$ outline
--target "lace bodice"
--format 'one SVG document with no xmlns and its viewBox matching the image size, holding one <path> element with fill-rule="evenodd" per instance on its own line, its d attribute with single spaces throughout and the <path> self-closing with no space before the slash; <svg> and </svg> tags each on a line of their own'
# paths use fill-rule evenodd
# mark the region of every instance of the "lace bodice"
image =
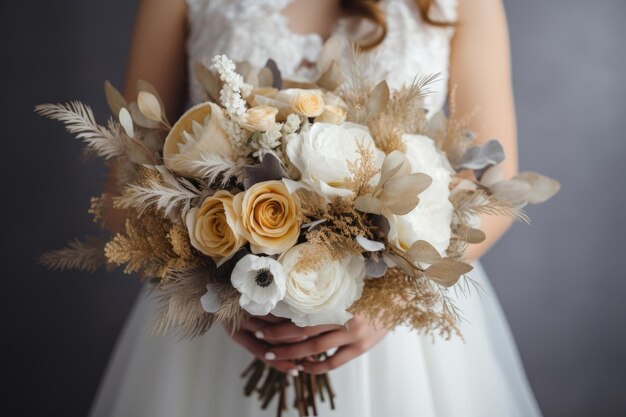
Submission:
<svg viewBox="0 0 626 417">
<path fill-rule="evenodd" d="M 322 37 L 318 33 L 304 34 L 294 33 L 282 12 L 293 0 L 187 0 L 190 29 L 187 45 L 189 63 L 209 61 L 215 54 L 225 54 L 237 61 L 247 61 L 255 68 L 262 68 L 271 57 L 287 79 L 310 80 L 316 76 L 314 66 L 303 66 L 302 62 L 315 62 L 323 43 Z M 453 27 L 436 27 L 423 22 L 414 0 L 384 0 L 381 4 L 385 12 L 388 25 L 388 33 L 382 44 L 374 50 L 380 55 L 379 63 L 380 78 L 386 78 L 393 89 L 413 80 L 415 76 L 442 72 L 441 80 L 432 87 L 434 93 L 427 97 L 426 106 L 433 112 L 440 110 L 446 101 L 451 36 L 453 32 Z M 367 32 L 369 23 L 363 19 L 351 18 L 342 18 L 337 23 L 333 33 L 346 39 L 355 39 L 359 33 Z M 456 21 L 456 0 L 439 0 L 438 7 L 431 9 L 431 16 L 435 19 L 446 21 Z M 190 74 L 190 100 L 195 103 L 203 99 L 201 90 Z M 193 72 L 193 65 L 188 66 Z"/>
</svg>

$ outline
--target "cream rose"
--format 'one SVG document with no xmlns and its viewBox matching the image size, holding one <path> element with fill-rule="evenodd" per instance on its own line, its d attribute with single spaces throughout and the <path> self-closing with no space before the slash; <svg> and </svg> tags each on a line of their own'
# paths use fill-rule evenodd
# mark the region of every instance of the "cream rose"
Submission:
<svg viewBox="0 0 626 417">
<path fill-rule="evenodd" d="M 236 225 L 236 218 L 233 206 L 234 198 L 228 191 L 220 190 L 212 196 L 207 197 L 203 202 L 200 207 L 191 209 L 186 216 L 186 224 L 192 246 L 204 254 L 210 256 L 216 261 L 229 258 L 246 243 L 244 238 L 235 231 Z"/>
<path fill-rule="evenodd" d="M 314 123 L 311 128 L 290 138 L 286 148 L 286 152 L 291 162 L 301 172 L 301 181 L 325 195 L 351 195 L 352 191 L 344 187 L 346 179 L 353 176 L 348 167 L 348 161 L 355 161 L 359 159 L 358 144 L 362 144 L 374 153 L 374 164 L 380 168 L 384 159 L 384 153 L 377 149 L 367 127 L 349 122 L 345 122 L 338 125 L 326 123 Z M 377 174 L 371 181 L 372 185 L 376 185 L 379 177 Z"/>
<path fill-rule="evenodd" d="M 277 304 L 272 313 L 277 316 L 289 318 L 298 326 L 310 326 L 326 324 L 345 324 L 352 316 L 347 310 L 361 295 L 364 283 L 365 269 L 363 258 L 356 256 L 350 256 L 343 259 L 324 262 L 318 270 L 299 270 L 298 264 L 301 257 L 315 256 L 315 247 L 307 242 L 293 247 L 278 259 L 283 266 L 286 276 L 286 290 L 283 300 Z"/>
<path fill-rule="evenodd" d="M 343 108 L 329 105 L 326 105 L 323 112 L 315 118 L 315 122 L 319 122 L 335 124 L 339 124 L 343 123 L 346 119 L 347 115 L 347 111 Z"/>
<path fill-rule="evenodd" d="M 263 253 L 270 255 L 280 254 L 294 245 L 300 234 L 300 216 L 301 208 L 299 198 L 295 195 L 291 195 L 283 181 L 267 181 L 255 184 L 246 191 L 235 196 L 234 203 L 235 212 L 237 217 L 237 230 L 249 241 L 252 252 L 256 254 Z"/>
<path fill-rule="evenodd" d="M 259 131 L 263 132 L 277 129 L 276 116 L 279 110 L 273 107 L 260 105 L 248 109 L 246 113 L 246 122 L 241 123 L 241 127 L 252 132 Z"/>
<path fill-rule="evenodd" d="M 287 102 L 292 110 L 298 114 L 308 117 L 317 117 L 324 111 L 324 101 L 321 92 L 317 90 L 309 90 L 292 88 L 294 89 L 287 89 L 282 91 L 278 94 L 277 99 Z"/>
<path fill-rule="evenodd" d="M 433 246 L 443 255 L 449 245 L 451 233 L 450 225 L 453 213 L 453 207 L 449 200 L 449 185 L 453 171 L 445 155 L 436 148 L 431 138 L 425 136 L 404 134 L 402 139 L 405 145 L 405 154 L 411 165 L 412 171 L 428 174 L 432 179 L 432 184 L 419 195 L 419 203 L 414 210 L 405 215 L 390 215 L 390 225 L 389 240 L 401 249 L 406 250 L 417 240 L 425 240 Z"/>
</svg>

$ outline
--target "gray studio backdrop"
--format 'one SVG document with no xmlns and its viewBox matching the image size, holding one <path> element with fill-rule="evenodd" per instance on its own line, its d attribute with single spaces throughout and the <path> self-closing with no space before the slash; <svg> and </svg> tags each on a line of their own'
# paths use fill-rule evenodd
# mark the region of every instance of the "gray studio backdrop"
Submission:
<svg viewBox="0 0 626 417">
<path fill-rule="evenodd" d="M 563 192 L 544 206 L 528 208 L 533 225 L 518 224 L 483 260 L 511 325 L 535 392 L 546 417 L 626 416 L 626 364 L 624 249 L 626 199 L 624 193 L 626 142 L 625 26 L 626 4 L 623 0 L 506 0 L 511 31 L 522 168 L 542 172 L 563 180 Z M 2 148 L 0 166 L 2 177 L 0 252 L 2 259 L 2 355 L 3 397 L 0 414 L 8 416 L 85 416 L 116 338 L 130 310 L 139 286 L 134 278 L 118 274 L 48 273 L 33 262 L 44 248 L 59 247 L 72 237 L 96 232 L 87 213 L 88 197 L 97 195 L 104 171 L 102 165 L 79 163 L 80 147 L 55 123 L 38 118 L 32 112 L 33 104 L 78 98 L 93 105 L 100 121 L 107 115 L 101 87 L 104 78 L 121 83 L 135 3 L 122 0 L 107 1 L 59 0 L 52 2 L 1 2 L 0 7 Z"/>
</svg>

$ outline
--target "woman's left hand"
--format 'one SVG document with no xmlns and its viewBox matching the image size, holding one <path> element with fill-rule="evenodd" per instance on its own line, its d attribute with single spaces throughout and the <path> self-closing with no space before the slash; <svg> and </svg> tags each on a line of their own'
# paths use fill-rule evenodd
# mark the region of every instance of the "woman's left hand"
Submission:
<svg viewBox="0 0 626 417">
<path fill-rule="evenodd" d="M 326 325 L 307 327 L 299 327 L 291 322 L 269 323 L 255 334 L 272 345 L 264 356 L 267 361 L 303 360 L 298 362 L 298 369 L 313 374 L 325 373 L 340 366 L 370 349 L 380 341 L 389 331 L 382 329 L 378 329 L 363 317 L 355 316 L 345 326 L 333 325 Z M 321 361 L 308 360 L 307 358 L 326 352 L 337 347 L 337 350 L 333 355 Z M 294 343 L 298 338 L 303 341 Z"/>
</svg>

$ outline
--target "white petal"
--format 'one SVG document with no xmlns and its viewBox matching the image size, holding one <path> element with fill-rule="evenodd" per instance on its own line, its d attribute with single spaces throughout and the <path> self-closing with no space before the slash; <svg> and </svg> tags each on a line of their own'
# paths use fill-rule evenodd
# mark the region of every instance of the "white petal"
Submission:
<svg viewBox="0 0 626 417">
<path fill-rule="evenodd" d="M 221 302 L 221 295 L 218 286 L 210 283 L 206 285 L 207 291 L 200 299 L 201 304 L 204 310 L 209 313 L 213 313 L 217 312 L 220 306 Z"/>
</svg>

